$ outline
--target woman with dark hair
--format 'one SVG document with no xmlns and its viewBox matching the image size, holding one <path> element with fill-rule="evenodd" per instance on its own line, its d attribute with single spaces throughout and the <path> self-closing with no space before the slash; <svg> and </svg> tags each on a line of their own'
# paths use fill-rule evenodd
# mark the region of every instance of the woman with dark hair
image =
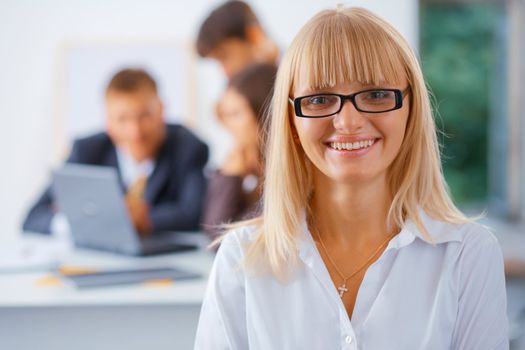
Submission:
<svg viewBox="0 0 525 350">
<path fill-rule="evenodd" d="M 273 64 L 254 64 L 247 67 L 232 77 L 217 109 L 217 114 L 220 121 L 228 130 L 233 137 L 234 145 L 226 159 L 220 167 L 211 177 L 206 198 L 203 222 L 205 230 L 213 240 L 220 232 L 219 225 L 254 216 L 257 211 L 257 205 L 260 195 L 260 180 L 262 173 L 261 141 L 264 133 L 264 125 L 265 105 L 271 94 L 277 69 Z"/>
</svg>

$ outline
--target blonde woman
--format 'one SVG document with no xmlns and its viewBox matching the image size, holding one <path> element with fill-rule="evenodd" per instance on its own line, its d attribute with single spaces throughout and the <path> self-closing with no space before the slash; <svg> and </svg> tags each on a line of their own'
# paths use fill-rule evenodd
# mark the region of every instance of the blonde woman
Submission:
<svg viewBox="0 0 525 350">
<path fill-rule="evenodd" d="M 197 333 L 195 349 L 401 349 L 508 349 L 506 303 L 502 256 L 497 242 L 490 232 L 466 218 L 451 202 L 440 166 L 439 148 L 428 94 L 417 59 L 407 43 L 391 25 L 365 9 L 339 7 L 318 14 L 303 27 L 286 52 L 278 72 L 272 103 L 270 132 L 268 142 L 262 216 L 243 224 L 226 235 L 217 254 L 203 305 Z"/>
</svg>

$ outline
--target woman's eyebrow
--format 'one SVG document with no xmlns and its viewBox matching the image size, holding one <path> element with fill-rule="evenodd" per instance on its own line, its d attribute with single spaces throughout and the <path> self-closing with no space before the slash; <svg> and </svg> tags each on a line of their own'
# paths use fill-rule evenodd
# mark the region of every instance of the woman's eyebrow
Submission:
<svg viewBox="0 0 525 350">
<path fill-rule="evenodd" d="M 341 87 L 337 87 L 333 86 L 332 87 L 327 86 L 323 87 L 310 87 L 300 91 L 296 96 L 306 96 L 314 94 L 327 93 L 338 93 Z M 351 89 L 354 92 L 370 89 L 389 88 L 394 84 L 383 82 L 379 84 L 369 83 L 365 83 L 367 84 L 360 83 L 360 85 L 356 87 Z"/>
<path fill-rule="evenodd" d="M 332 93 L 336 90 L 335 87 L 310 87 L 303 90 L 300 90 L 299 93 L 300 96 L 304 96 L 309 95 L 321 93 Z"/>
<path fill-rule="evenodd" d="M 350 84 L 339 85 L 333 86 L 310 86 L 297 91 L 300 91 L 293 97 L 306 96 L 315 94 L 328 93 L 339 93 L 341 88 L 348 86 L 352 87 L 351 90 L 353 93 L 356 92 L 371 89 L 391 88 L 395 88 L 399 84 L 397 82 L 389 81 L 381 81 L 377 83 L 371 82 L 359 82 L 355 81 Z M 353 88 L 352 85 L 356 85 Z"/>
</svg>

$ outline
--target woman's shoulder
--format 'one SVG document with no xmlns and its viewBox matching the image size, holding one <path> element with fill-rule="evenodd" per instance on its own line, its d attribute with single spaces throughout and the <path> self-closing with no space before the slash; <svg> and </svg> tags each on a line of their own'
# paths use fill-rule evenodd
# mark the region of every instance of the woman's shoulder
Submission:
<svg viewBox="0 0 525 350">
<path fill-rule="evenodd" d="M 490 228 L 480 223 L 476 222 L 471 222 L 459 225 L 458 232 L 462 236 L 463 240 L 466 244 L 471 244 L 473 243 L 489 245 L 499 245 L 498 241 L 496 237 L 490 229 Z"/>
<path fill-rule="evenodd" d="M 255 242 L 259 234 L 259 226 L 254 224 L 250 224 L 248 225 L 241 226 L 230 229 L 224 236 L 220 244 L 219 251 L 236 251 L 244 255 L 245 251 L 247 250 L 249 245 Z"/>
<path fill-rule="evenodd" d="M 489 227 L 477 222 L 472 222 L 461 225 L 462 226 L 459 230 L 459 234 L 463 237 L 464 244 L 471 244 L 494 245 L 499 246 L 499 243 L 496 237 Z"/>
<path fill-rule="evenodd" d="M 491 232 L 490 228 L 474 220 L 463 223 L 452 223 L 440 220 L 430 219 L 427 217 L 424 221 L 427 229 L 432 237 L 432 242 L 438 244 L 445 243 L 448 250 L 454 251 L 456 256 L 462 261 L 469 261 L 474 264 L 481 259 L 494 262 L 502 260 L 502 252 L 498 241 L 495 235 Z"/>
<path fill-rule="evenodd" d="M 458 233 L 462 238 L 461 250 L 463 257 L 470 256 L 473 260 L 473 262 L 483 260 L 488 261 L 501 260 L 502 262 L 503 257 L 500 245 L 498 240 L 488 227 L 476 222 L 467 223 L 459 225 L 458 229 Z"/>
<path fill-rule="evenodd" d="M 424 213 L 422 218 L 426 228 L 430 234 L 434 243 L 451 242 L 457 242 L 461 245 L 475 245 L 479 244 L 486 245 L 499 245 L 495 235 L 491 232 L 490 228 L 474 220 L 469 220 L 462 223 L 455 223 L 437 219 L 434 219 Z"/>
<path fill-rule="evenodd" d="M 249 254 L 249 248 L 251 244 L 255 242 L 258 232 L 257 226 L 253 225 L 246 226 L 241 226 L 232 229 L 225 234 L 221 242 L 215 258 L 215 269 L 219 271 L 219 275 L 226 272 L 235 276 L 237 282 L 241 284 L 246 268 L 246 258 Z"/>
<path fill-rule="evenodd" d="M 481 283 L 481 280 L 487 279 L 500 284 L 503 274 L 503 254 L 499 243 L 496 237 L 487 226 L 481 224 L 475 221 L 460 223 L 452 223 L 440 220 L 425 220 L 426 227 L 433 239 L 436 248 L 441 252 L 446 251 L 445 256 L 449 264 L 458 274 L 464 283 L 469 280 Z"/>
</svg>

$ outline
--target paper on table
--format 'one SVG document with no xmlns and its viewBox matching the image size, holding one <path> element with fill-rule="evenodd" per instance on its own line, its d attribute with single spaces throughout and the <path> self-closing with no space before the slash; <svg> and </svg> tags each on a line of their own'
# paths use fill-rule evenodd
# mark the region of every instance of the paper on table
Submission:
<svg viewBox="0 0 525 350">
<path fill-rule="evenodd" d="M 17 272 L 54 269 L 58 266 L 59 258 L 64 250 L 64 246 L 41 244 L 34 242 L 8 242 L 10 243 L 0 245 L 0 273 Z"/>
<path fill-rule="evenodd" d="M 66 279 L 71 281 L 78 288 L 102 287 L 138 283 L 161 283 L 166 284 L 169 280 L 174 281 L 178 281 L 195 279 L 201 277 L 200 274 L 172 267 L 158 267 L 156 268 L 150 268 L 128 269 L 100 271 L 93 273 L 79 274 L 63 275 Z"/>
</svg>

